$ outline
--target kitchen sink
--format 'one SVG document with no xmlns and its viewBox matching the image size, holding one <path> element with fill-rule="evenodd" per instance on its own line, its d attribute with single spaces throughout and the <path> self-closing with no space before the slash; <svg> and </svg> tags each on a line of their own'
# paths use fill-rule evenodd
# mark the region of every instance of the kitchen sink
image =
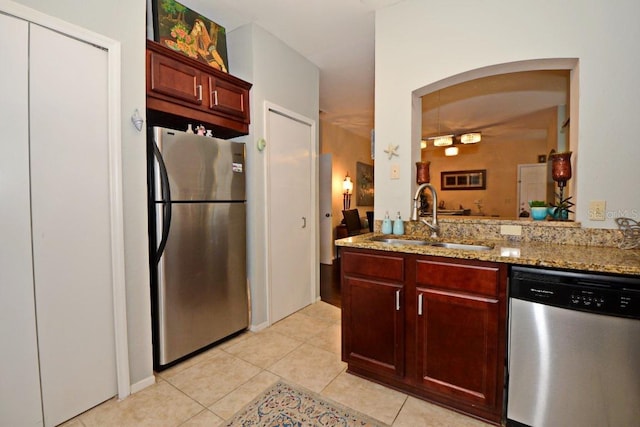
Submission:
<svg viewBox="0 0 640 427">
<path fill-rule="evenodd" d="M 432 244 L 433 242 L 428 241 L 424 240 L 413 239 L 389 238 L 381 236 L 371 238 L 372 241 L 383 243 L 399 245 L 419 245 L 423 246 Z"/>
<path fill-rule="evenodd" d="M 476 251 L 489 250 L 494 248 L 486 245 L 474 244 L 454 243 L 450 242 L 435 242 L 430 244 L 430 246 L 450 249 L 467 250 L 474 250 Z"/>
<path fill-rule="evenodd" d="M 383 236 L 376 236 L 371 238 L 371 241 L 395 245 L 407 245 L 428 246 L 444 248 L 448 249 L 481 251 L 493 249 L 494 247 L 480 244 L 457 243 L 453 242 L 439 242 L 427 240 L 403 238 L 395 238 Z"/>
</svg>

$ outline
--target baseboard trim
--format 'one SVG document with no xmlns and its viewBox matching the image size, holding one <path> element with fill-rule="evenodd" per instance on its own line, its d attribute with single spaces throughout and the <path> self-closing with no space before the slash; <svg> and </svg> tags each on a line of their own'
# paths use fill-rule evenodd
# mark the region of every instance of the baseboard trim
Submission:
<svg viewBox="0 0 640 427">
<path fill-rule="evenodd" d="M 249 329 L 252 332 L 258 332 L 265 329 L 269 326 L 269 323 L 267 322 L 263 322 L 263 323 L 256 325 L 251 325 Z"/>
<path fill-rule="evenodd" d="M 151 376 L 144 379 L 131 385 L 130 387 L 131 391 L 132 394 L 142 390 L 145 388 L 155 384 L 155 376 L 151 375 Z"/>
</svg>

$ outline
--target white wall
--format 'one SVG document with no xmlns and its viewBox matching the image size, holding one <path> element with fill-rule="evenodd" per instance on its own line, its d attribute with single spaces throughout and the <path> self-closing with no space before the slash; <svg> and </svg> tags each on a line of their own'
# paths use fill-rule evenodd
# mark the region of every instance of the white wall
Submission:
<svg viewBox="0 0 640 427">
<path fill-rule="evenodd" d="M 526 0 L 514 2 L 499 0 L 406 0 L 394 6 L 382 9 L 376 13 L 376 91 L 375 96 L 376 160 L 376 218 L 386 211 L 402 210 L 404 216 L 408 216 L 413 190 L 413 164 L 419 160 L 419 102 L 411 96 L 414 91 L 454 75 L 487 66 L 543 58 L 578 58 L 578 91 L 572 84 L 571 127 L 572 149 L 578 148 L 572 160 L 576 178 L 569 182 L 576 188 L 577 220 L 591 228 L 616 228 L 612 218 L 620 216 L 640 217 L 640 192 L 636 189 L 640 178 L 640 145 L 637 141 L 637 115 L 640 110 L 640 85 L 636 82 L 640 65 L 640 26 L 636 24 L 640 11 L 638 0 Z M 588 216 L 589 200 L 607 200 L 607 222 L 589 221 Z M 391 143 L 399 146 L 399 156 L 388 162 L 382 151 Z M 401 164 L 401 180 L 389 180 L 391 163 Z"/>
<path fill-rule="evenodd" d="M 249 24 L 227 33 L 230 72 L 233 74 L 254 84 L 251 90 L 251 116 L 250 135 L 239 139 L 247 143 L 248 196 L 248 264 L 252 303 L 252 327 L 262 327 L 267 320 L 268 309 L 267 303 L 265 255 L 267 250 L 266 233 L 266 205 L 268 196 L 265 192 L 266 160 L 264 153 L 257 150 L 256 141 L 264 136 L 265 126 L 264 101 L 267 101 L 314 120 L 319 128 L 319 71 L 316 66 L 259 26 L 253 24 Z"/>
<path fill-rule="evenodd" d="M 119 0 L 87 3 L 83 0 L 17 0 L 21 4 L 121 42 L 122 65 L 121 88 L 122 155 L 124 207 L 125 249 L 126 263 L 125 267 L 130 375 L 132 385 L 153 378 L 152 359 L 147 226 L 145 132 L 138 132 L 131 123 L 130 116 L 136 108 L 144 117 L 145 107 L 145 0 Z M 78 126 L 91 126 L 91 123 L 78 123 Z"/>
</svg>

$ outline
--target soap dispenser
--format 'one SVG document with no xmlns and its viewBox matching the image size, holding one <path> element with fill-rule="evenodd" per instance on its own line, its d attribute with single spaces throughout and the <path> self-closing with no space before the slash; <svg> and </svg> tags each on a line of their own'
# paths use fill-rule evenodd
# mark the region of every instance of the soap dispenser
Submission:
<svg viewBox="0 0 640 427">
<path fill-rule="evenodd" d="M 401 218 L 400 212 L 398 212 L 397 217 L 393 224 L 393 234 L 396 235 L 403 235 L 404 233 L 404 223 L 402 219 Z"/>
<path fill-rule="evenodd" d="M 391 221 L 389 217 L 388 211 L 387 211 L 383 220 L 381 228 L 381 232 L 384 234 L 391 234 L 392 232 L 392 225 Z"/>
</svg>

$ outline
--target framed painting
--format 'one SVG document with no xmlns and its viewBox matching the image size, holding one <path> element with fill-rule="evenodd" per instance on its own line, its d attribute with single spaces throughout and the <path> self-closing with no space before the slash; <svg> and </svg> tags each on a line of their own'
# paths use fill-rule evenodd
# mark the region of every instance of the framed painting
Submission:
<svg viewBox="0 0 640 427">
<path fill-rule="evenodd" d="M 467 170 L 465 171 L 453 171 L 441 172 L 441 190 L 482 190 L 486 189 L 486 170 Z"/>
<path fill-rule="evenodd" d="M 228 72 L 228 66 L 226 36 L 225 28 L 174 0 L 152 0 L 153 32 L 154 40 L 159 43 L 192 58 L 196 59 L 224 72 Z"/>
<path fill-rule="evenodd" d="M 356 204 L 359 206 L 374 206 L 374 171 L 372 165 L 358 162 L 356 164 L 356 181 L 355 183 L 356 187 L 355 191 L 356 199 Z"/>
</svg>

